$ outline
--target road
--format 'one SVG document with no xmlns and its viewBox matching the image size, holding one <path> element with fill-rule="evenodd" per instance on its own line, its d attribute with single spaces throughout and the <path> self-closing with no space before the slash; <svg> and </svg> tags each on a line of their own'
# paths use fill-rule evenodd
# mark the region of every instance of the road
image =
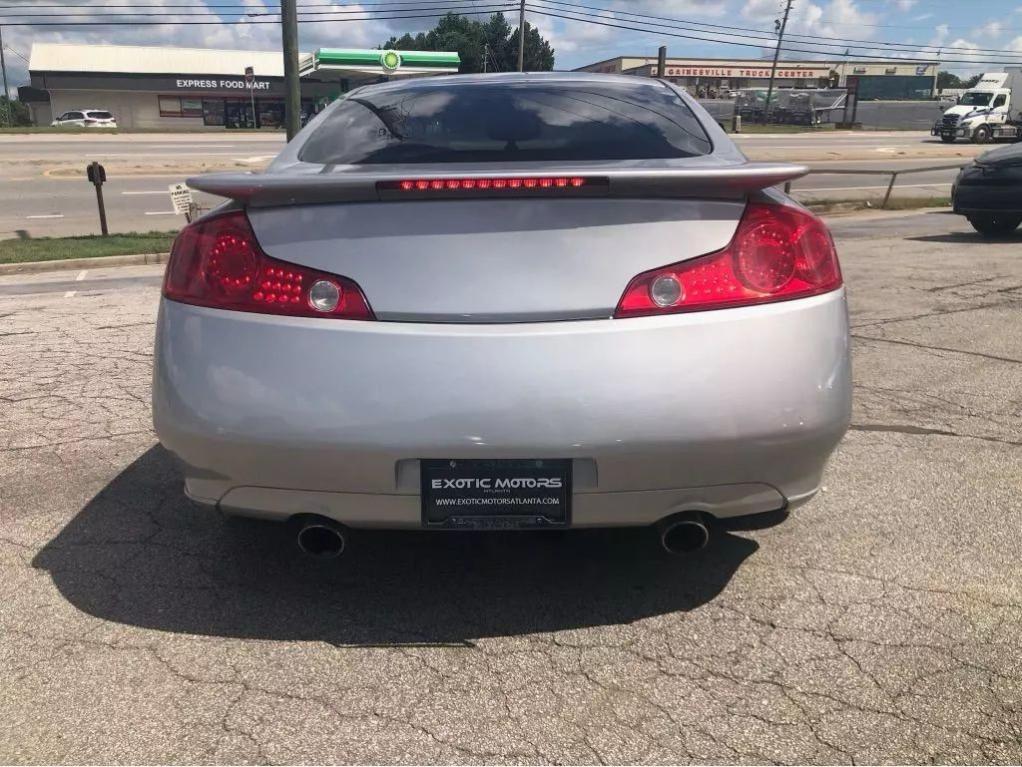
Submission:
<svg viewBox="0 0 1022 767">
<path fill-rule="evenodd" d="M 954 215 L 875 215 L 832 220 L 850 295 L 855 383 L 853 426 L 828 468 L 823 494 L 785 520 L 770 518 L 758 529 L 725 531 L 712 549 L 688 559 L 665 560 L 646 531 L 526 535 L 360 534 L 346 559 L 324 567 L 300 557 L 290 536 L 274 525 L 230 523 L 183 500 L 179 472 L 150 431 L 149 387 L 159 268 L 139 267 L 0 277 L 0 634 L 0 763 L 480 762 L 1017 763 L 1022 759 L 1022 416 L 1022 260 L 1022 237 L 985 243 Z"/>
<path fill-rule="evenodd" d="M 99 223 L 94 190 L 84 178 L 84 166 L 93 159 L 107 165 L 109 183 L 103 187 L 111 232 L 166 230 L 181 227 L 183 219 L 172 214 L 167 187 L 205 170 L 260 170 L 283 146 L 282 135 L 204 134 L 121 134 L 102 136 L 37 134 L 0 136 L 0 238 L 53 236 L 98 233 Z M 948 147 L 922 133 L 841 133 L 831 132 L 767 136 L 754 134 L 735 137 L 743 149 L 754 159 L 808 162 L 815 174 L 794 184 L 799 199 L 837 199 L 879 196 L 885 190 L 886 179 L 878 176 L 828 176 L 815 173 L 830 167 L 879 168 L 908 168 L 967 162 L 978 149 L 965 143 Z M 898 183 L 896 196 L 947 196 L 954 169 L 927 174 L 907 176 Z M 195 199 L 203 206 L 215 205 L 219 198 L 198 194 Z"/>
</svg>

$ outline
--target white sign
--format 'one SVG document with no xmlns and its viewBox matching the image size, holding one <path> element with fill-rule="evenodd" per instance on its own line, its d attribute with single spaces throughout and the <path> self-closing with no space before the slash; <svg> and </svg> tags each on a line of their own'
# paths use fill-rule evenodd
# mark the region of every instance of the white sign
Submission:
<svg viewBox="0 0 1022 767">
<path fill-rule="evenodd" d="M 185 215 L 189 213 L 193 202 L 191 190 L 183 183 L 169 185 L 169 190 L 171 199 L 175 213 Z"/>
<path fill-rule="evenodd" d="M 254 81 L 250 84 L 244 79 L 176 79 L 176 85 L 177 89 L 197 90 L 201 89 L 206 90 L 232 89 L 247 90 L 271 90 L 271 83 L 267 81 Z"/>
<path fill-rule="evenodd" d="M 771 68 L 767 66 L 761 67 L 737 66 L 676 66 L 668 65 L 665 70 L 667 76 L 734 78 L 769 78 L 771 74 Z M 781 79 L 816 79 L 828 77 L 830 73 L 829 67 L 787 67 L 781 66 L 776 71 L 776 78 Z M 657 68 L 654 64 L 651 70 L 652 76 L 657 76 Z"/>
</svg>

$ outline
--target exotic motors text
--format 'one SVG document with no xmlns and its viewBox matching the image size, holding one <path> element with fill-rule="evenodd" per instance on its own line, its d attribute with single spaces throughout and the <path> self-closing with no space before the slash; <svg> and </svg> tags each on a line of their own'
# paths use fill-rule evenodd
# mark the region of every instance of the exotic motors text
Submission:
<svg viewBox="0 0 1022 767">
<path fill-rule="evenodd" d="M 435 490 L 462 489 L 496 489 L 543 488 L 558 489 L 562 488 L 562 478 L 500 478 L 496 479 L 488 478 L 458 478 L 456 479 L 432 479 L 431 488 Z"/>
</svg>

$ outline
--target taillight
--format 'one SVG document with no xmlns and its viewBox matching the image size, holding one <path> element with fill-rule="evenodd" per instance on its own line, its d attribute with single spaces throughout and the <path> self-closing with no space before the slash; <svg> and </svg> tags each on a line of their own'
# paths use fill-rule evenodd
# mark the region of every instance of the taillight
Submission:
<svg viewBox="0 0 1022 767">
<path fill-rule="evenodd" d="M 721 251 L 640 274 L 630 282 L 620 300 L 614 316 L 618 318 L 706 310 L 765 303 L 810 296 L 831 291 L 841 286 L 842 278 L 833 241 L 825 224 L 803 209 L 752 201 L 748 205 L 731 243 Z"/>
<path fill-rule="evenodd" d="M 359 286 L 347 278 L 273 259 L 261 250 L 245 212 L 232 211 L 195 222 L 184 228 L 174 242 L 164 280 L 163 295 L 174 301 L 213 308 L 281 315 L 366 320 L 376 319 Z"/>
</svg>

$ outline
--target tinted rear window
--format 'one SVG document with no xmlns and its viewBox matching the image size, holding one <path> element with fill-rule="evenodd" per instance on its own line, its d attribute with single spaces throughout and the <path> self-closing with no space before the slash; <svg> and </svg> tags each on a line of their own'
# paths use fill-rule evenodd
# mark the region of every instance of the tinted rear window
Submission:
<svg viewBox="0 0 1022 767">
<path fill-rule="evenodd" d="M 299 157 L 306 162 L 332 164 L 626 160 L 687 157 L 709 153 L 713 148 L 697 118 L 674 91 L 659 83 L 637 84 L 555 83 L 459 84 L 446 87 L 434 85 L 355 93 L 337 105 L 306 142 Z"/>
<path fill-rule="evenodd" d="M 99 119 L 111 119 L 113 115 L 109 112 L 105 111 L 91 111 L 88 113 L 88 117 Z"/>
</svg>

